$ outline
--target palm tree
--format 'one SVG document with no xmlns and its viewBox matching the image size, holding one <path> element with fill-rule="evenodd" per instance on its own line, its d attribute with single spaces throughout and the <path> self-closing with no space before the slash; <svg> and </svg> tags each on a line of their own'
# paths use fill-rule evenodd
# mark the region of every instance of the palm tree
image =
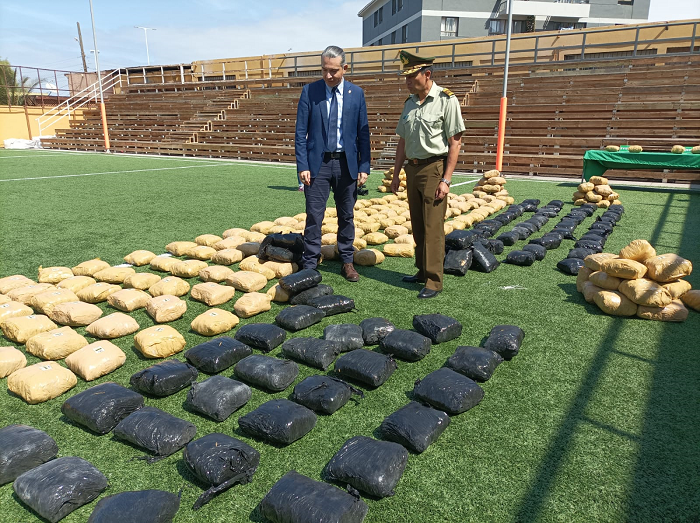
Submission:
<svg viewBox="0 0 700 523">
<path fill-rule="evenodd" d="M 18 77 L 18 68 L 13 68 L 7 59 L 0 59 L 0 105 L 23 105 L 26 103 L 29 105 L 34 105 L 34 98 L 30 94 L 34 89 L 40 85 L 41 80 L 33 81 L 27 77 Z"/>
</svg>

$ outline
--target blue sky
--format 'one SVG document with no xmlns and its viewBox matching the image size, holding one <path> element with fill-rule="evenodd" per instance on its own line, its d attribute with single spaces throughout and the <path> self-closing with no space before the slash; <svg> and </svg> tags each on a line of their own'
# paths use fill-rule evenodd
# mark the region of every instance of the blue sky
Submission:
<svg viewBox="0 0 700 523">
<path fill-rule="evenodd" d="M 146 65 L 145 32 L 132 26 L 144 26 L 157 28 L 147 33 L 151 64 L 176 64 L 199 60 L 291 52 L 318 51 L 331 44 L 343 47 L 361 47 L 361 20 L 356 14 L 369 0 L 298 0 L 290 1 L 256 0 L 250 1 L 228 0 L 93 0 L 101 69 Z M 88 0 L 34 0 L 27 2 L 0 0 L 0 57 L 9 59 L 11 64 L 73 71 L 82 69 L 78 44 L 74 39 L 77 35 L 76 22 L 80 22 L 89 69 L 94 71 L 94 60 L 89 50 L 94 49 Z M 700 18 L 700 0 L 651 0 L 650 20 Z"/>
</svg>

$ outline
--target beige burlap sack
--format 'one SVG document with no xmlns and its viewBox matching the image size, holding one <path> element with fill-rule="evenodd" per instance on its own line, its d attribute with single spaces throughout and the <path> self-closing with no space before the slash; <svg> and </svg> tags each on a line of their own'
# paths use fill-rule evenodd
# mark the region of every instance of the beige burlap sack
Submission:
<svg viewBox="0 0 700 523">
<path fill-rule="evenodd" d="M 599 185 L 595 186 L 594 191 L 598 194 L 604 197 L 607 197 L 614 193 L 612 189 L 609 185 L 605 184 L 601 184 L 603 185 Z"/>
<path fill-rule="evenodd" d="M 337 234 L 335 233 L 326 233 L 321 236 L 321 242 L 322 246 L 332 245 L 336 245 L 337 243 Z"/>
<path fill-rule="evenodd" d="M 59 324 L 73 326 L 86 326 L 92 323 L 101 317 L 103 313 L 99 306 L 79 301 L 74 302 L 64 303 L 55 306 L 49 315 L 50 319 Z"/>
<path fill-rule="evenodd" d="M 229 286 L 222 285 L 215 282 L 209 282 L 194 285 L 191 292 L 191 297 L 196 300 L 202 302 L 211 307 L 212 306 L 223 304 L 232 299 L 235 293 L 235 289 Z"/>
<path fill-rule="evenodd" d="M 146 250 L 137 250 L 132 252 L 123 258 L 125 262 L 135 266 L 143 266 L 151 263 L 151 262 L 156 256 L 156 254 L 150 251 Z"/>
<path fill-rule="evenodd" d="M 191 323 L 191 329 L 203 336 L 214 336 L 231 330 L 240 322 L 239 318 L 231 312 L 217 308 L 213 308 L 197 316 Z"/>
<path fill-rule="evenodd" d="M 59 266 L 43 268 L 40 265 L 38 272 L 38 283 L 44 283 L 55 284 L 74 275 L 71 269 L 67 267 L 63 267 Z"/>
<path fill-rule="evenodd" d="M 88 344 L 87 340 L 75 331 L 70 326 L 65 326 L 48 332 L 44 332 L 33 336 L 27 340 L 25 348 L 31 354 L 41 359 L 54 361 L 65 358 Z"/>
<path fill-rule="evenodd" d="M 673 145 L 670 152 L 676 154 L 683 154 L 685 151 L 685 147 L 682 145 Z"/>
<path fill-rule="evenodd" d="M 69 369 L 86 381 L 91 381 L 112 372 L 122 366 L 126 360 L 126 354 L 118 347 L 109 341 L 103 340 L 88 345 L 75 352 L 66 358 L 65 362 Z"/>
<path fill-rule="evenodd" d="M 18 370 L 8 377 L 7 386 L 10 391 L 20 396 L 29 404 L 38 404 L 57 397 L 74 387 L 77 383 L 77 377 L 68 369 L 61 366 L 56 362 L 41 362 Z"/>
<path fill-rule="evenodd" d="M 143 354 L 146 358 L 166 358 L 182 351 L 187 343 L 184 338 L 174 327 L 157 325 L 143 330 L 134 337 L 134 344 L 137 350 Z"/>
<path fill-rule="evenodd" d="M 22 275 L 12 275 L 6 277 L 0 278 L 0 294 L 6 294 L 10 291 L 16 288 L 34 284 L 38 283 Z"/>
<path fill-rule="evenodd" d="M 213 247 L 217 243 L 223 239 L 222 237 L 212 234 L 203 234 L 195 237 L 195 243 L 201 246 Z"/>
<path fill-rule="evenodd" d="M 250 232 L 258 232 L 267 235 L 270 229 L 276 225 L 274 222 L 268 221 L 263 221 L 255 224 L 250 228 Z"/>
<path fill-rule="evenodd" d="M 166 245 L 166 251 L 173 254 L 175 256 L 179 257 L 188 255 L 190 249 L 197 246 L 196 242 L 186 241 L 175 241 Z"/>
<path fill-rule="evenodd" d="M 572 199 L 575 201 L 575 200 L 584 199 L 586 193 L 582 193 L 582 192 L 577 191 L 573 193 Z"/>
<path fill-rule="evenodd" d="M 631 242 L 620 250 L 619 255 L 620 258 L 635 260 L 643 263 L 646 259 L 651 258 L 656 256 L 656 252 L 654 248 L 647 240 L 642 239 L 638 239 Z"/>
<path fill-rule="evenodd" d="M 148 289 L 148 292 L 155 297 L 165 295 L 182 296 L 188 293 L 190 289 L 190 284 L 182 279 L 174 276 L 169 276 L 161 280 Z"/>
<path fill-rule="evenodd" d="M 60 289 L 66 289 L 76 293 L 81 290 L 88 286 L 96 283 L 95 279 L 89 276 L 75 276 L 59 282 L 56 287 Z"/>
<path fill-rule="evenodd" d="M 131 267 L 109 267 L 111 268 L 104 269 L 94 274 L 94 278 L 98 281 L 114 284 L 122 284 L 127 277 L 136 273 L 136 271 Z"/>
<path fill-rule="evenodd" d="M 0 305 L 4 304 L 9 303 L 12 301 L 10 297 L 2 294 L 0 294 Z"/>
<path fill-rule="evenodd" d="M 278 283 L 267 290 L 267 295 L 270 296 L 272 301 L 279 303 L 284 303 L 288 302 L 291 296 L 288 292 L 283 289 Z"/>
<path fill-rule="evenodd" d="M 376 249 L 364 249 L 354 253 L 354 263 L 361 266 L 372 266 L 377 265 L 383 262 L 385 258 L 383 253 Z"/>
<path fill-rule="evenodd" d="M 589 281 L 589 277 L 594 271 L 584 266 L 579 269 L 577 276 L 576 283 L 576 287 L 578 292 L 582 292 L 584 284 Z"/>
<path fill-rule="evenodd" d="M 23 344 L 32 337 L 38 334 L 56 329 L 58 326 L 45 315 L 29 315 L 18 317 L 10 318 L 2 322 L 0 325 L 1 330 L 6 338 L 16 343 Z"/>
<path fill-rule="evenodd" d="M 271 295 L 255 292 L 251 292 L 245 294 L 234 303 L 234 310 L 237 316 L 241 318 L 248 318 L 267 311 L 271 310 Z"/>
<path fill-rule="evenodd" d="M 76 293 L 80 301 L 83 301 L 89 303 L 98 303 L 106 301 L 110 295 L 122 289 L 119 285 L 115 285 L 103 282 L 100 282 L 87 286 Z"/>
<path fill-rule="evenodd" d="M 206 262 L 199 260 L 184 260 L 186 261 L 181 261 L 172 267 L 171 272 L 174 276 L 184 278 L 192 278 L 197 276 L 201 270 L 209 266 Z"/>
<path fill-rule="evenodd" d="M 86 332 L 94 337 L 102 339 L 111 339 L 121 337 L 138 331 L 140 327 L 135 319 L 121 312 L 116 312 L 101 318 L 92 323 L 86 327 Z"/>
<path fill-rule="evenodd" d="M 367 242 L 368 245 L 380 245 L 385 243 L 389 240 L 388 236 L 382 233 L 378 232 L 375 232 L 367 234 L 362 238 Z"/>
<path fill-rule="evenodd" d="M 280 217 L 274 220 L 274 223 L 277 225 L 287 226 L 291 227 L 297 224 L 298 222 L 297 218 L 283 216 L 285 217 Z"/>
<path fill-rule="evenodd" d="M 262 275 L 268 280 L 275 279 L 275 272 L 271 269 L 261 264 L 257 256 L 251 256 L 247 258 L 240 262 L 239 267 L 241 271 L 245 271 L 254 272 L 258 273 Z"/>
<path fill-rule="evenodd" d="M 672 298 L 669 292 L 659 284 L 651 280 L 643 278 L 632 280 L 626 280 L 621 283 L 618 289 L 623 294 L 632 301 L 637 304 L 649 307 L 664 307 L 672 302 Z"/>
<path fill-rule="evenodd" d="M 644 262 L 648 270 L 647 277 L 661 283 L 665 283 L 686 277 L 692 273 L 692 264 L 690 261 L 672 253 L 668 253 L 646 259 Z"/>
<path fill-rule="evenodd" d="M 276 225 L 271 228 L 270 229 L 268 234 L 273 234 L 277 233 L 282 234 L 287 234 L 293 232 L 294 228 L 290 226 Z"/>
<path fill-rule="evenodd" d="M 636 279 L 641 278 L 647 273 L 647 267 L 642 263 L 632 260 L 615 258 L 617 259 L 608 259 L 600 263 L 602 271 L 606 272 L 608 275 L 623 279 Z"/>
<path fill-rule="evenodd" d="M 444 226 L 444 233 L 445 235 L 450 234 L 453 230 L 452 224 L 450 223 L 444 223 L 443 228 Z"/>
<path fill-rule="evenodd" d="M 392 217 L 392 218 L 397 226 L 402 225 L 407 221 L 408 221 L 409 217 L 401 215 L 399 215 Z M 363 236 L 365 231 L 361 231 Z"/>
<path fill-rule="evenodd" d="M 72 268 L 72 272 L 74 276 L 92 276 L 96 273 L 102 270 L 110 267 L 109 263 L 108 263 L 98 258 L 93 259 L 85 261 L 79 264 Z"/>
<path fill-rule="evenodd" d="M 619 278 L 610 275 L 603 271 L 596 271 L 591 273 L 588 279 L 595 285 L 603 289 L 608 290 L 617 290 L 623 280 Z"/>
<path fill-rule="evenodd" d="M 380 227 L 380 223 L 373 221 L 363 222 L 355 225 L 361 229 L 362 229 L 365 235 L 373 233 L 379 231 Z"/>
<path fill-rule="evenodd" d="M 404 234 L 394 239 L 394 243 L 399 244 L 408 244 L 414 246 L 416 245 L 412 234 Z"/>
<path fill-rule="evenodd" d="M 247 241 L 250 241 L 249 237 L 250 231 L 242 228 L 231 228 L 224 231 L 222 235 L 224 239 L 235 236 L 239 236 L 243 238 Z"/>
<path fill-rule="evenodd" d="M 227 249 L 235 249 L 240 245 L 247 242 L 245 238 L 241 236 L 231 236 L 220 241 L 211 246 L 216 250 L 219 251 Z"/>
<path fill-rule="evenodd" d="M 667 305 L 662 307 L 638 306 L 637 312 L 637 316 L 644 319 L 668 322 L 682 322 L 687 319 L 689 312 L 681 300 L 673 300 Z"/>
<path fill-rule="evenodd" d="M 321 232 L 323 235 L 330 234 L 336 235 L 338 231 L 338 224 L 336 223 L 329 223 L 331 224 L 326 224 L 322 225 Z"/>
<path fill-rule="evenodd" d="M 238 250 L 243 253 L 243 258 L 245 258 L 256 255 L 258 254 L 260 247 L 260 242 L 247 242 L 242 244 L 237 247 Z"/>
<path fill-rule="evenodd" d="M 266 237 L 266 235 L 262 233 L 258 232 L 250 231 L 247 236 L 248 242 L 257 243 L 261 243 Z"/>
<path fill-rule="evenodd" d="M 157 271 L 164 272 L 170 272 L 173 266 L 182 261 L 171 256 L 158 255 L 150 261 L 150 268 Z"/>
<path fill-rule="evenodd" d="M 19 350 L 14 347 L 8 346 L 4 347 L 0 347 L 0 378 L 4 378 L 16 371 L 26 366 L 27 361 L 25 355 Z"/>
<path fill-rule="evenodd" d="M 158 323 L 164 323 L 176 320 L 183 316 L 188 308 L 186 302 L 173 295 L 162 295 L 150 299 L 146 306 L 147 313 Z"/>
<path fill-rule="evenodd" d="M 682 302 L 688 307 L 700 312 L 700 290 L 691 290 L 684 293 L 681 297 Z"/>
<path fill-rule="evenodd" d="M 28 316 L 34 314 L 34 310 L 27 305 L 18 302 L 11 301 L 0 305 L 0 324 L 4 321 L 11 318 L 24 316 Z"/>
<path fill-rule="evenodd" d="M 334 260 L 339 259 L 339 255 L 337 251 L 337 245 L 333 244 L 334 245 L 321 245 L 321 256 L 322 260 Z"/>
<path fill-rule="evenodd" d="M 26 305 L 31 305 L 33 297 L 44 292 L 57 289 L 54 285 L 47 283 L 40 283 L 17 288 L 12 290 L 7 293 L 7 296 L 11 298 L 11 300 L 22 303 Z"/>
<path fill-rule="evenodd" d="M 235 273 L 226 279 L 226 283 L 236 289 L 245 293 L 258 291 L 266 286 L 268 279 L 258 272 L 246 271 L 243 270 Z"/>
<path fill-rule="evenodd" d="M 607 178 L 600 176 L 592 176 L 589 180 L 589 182 L 594 184 L 595 185 L 609 185 L 609 182 Z"/>
<path fill-rule="evenodd" d="M 668 291 L 671 296 L 673 300 L 680 299 L 682 295 L 691 290 L 692 288 L 690 283 L 685 280 L 679 280 L 667 283 L 661 285 Z"/>
<path fill-rule="evenodd" d="M 355 250 L 359 250 L 366 249 L 367 247 L 367 242 L 362 238 L 358 238 L 356 237 L 353 241 L 353 246 Z M 335 247 L 336 247 L 337 250 L 337 244 Z"/>
<path fill-rule="evenodd" d="M 587 202 L 596 203 L 600 202 L 604 199 L 603 198 L 602 196 L 592 191 L 586 193 L 585 199 Z"/>
<path fill-rule="evenodd" d="M 577 206 L 581 206 L 585 204 L 586 202 L 585 198 L 581 198 L 583 199 L 577 199 L 574 201 L 574 205 Z"/>
<path fill-rule="evenodd" d="M 132 288 L 142 290 L 147 290 L 153 286 L 157 283 L 161 281 L 161 277 L 155 274 L 149 273 L 143 272 L 145 273 L 138 273 L 127 277 L 124 282 L 123 286 L 126 288 Z"/>
<path fill-rule="evenodd" d="M 407 244 L 402 244 L 395 243 L 391 244 L 384 245 L 383 252 L 385 256 L 397 257 L 410 258 L 414 256 L 414 249 L 413 245 Z"/>
<path fill-rule="evenodd" d="M 619 257 L 617 255 L 610 253 L 606 253 L 598 253 L 592 254 L 588 256 L 584 259 L 584 266 L 588 268 L 593 271 L 600 271 L 602 262 L 609 259 L 616 259 Z"/>
<path fill-rule="evenodd" d="M 235 248 L 226 248 L 228 249 L 219 250 L 211 259 L 212 262 L 221 265 L 231 265 L 235 263 L 240 262 L 244 257 L 243 252 Z"/>
<path fill-rule="evenodd" d="M 198 275 L 199 279 L 205 282 L 213 282 L 217 283 L 225 281 L 227 277 L 231 275 L 234 271 L 228 267 L 221 265 L 212 265 L 214 266 L 209 266 L 201 270 Z"/>
<path fill-rule="evenodd" d="M 400 236 L 408 234 L 408 229 L 401 225 L 394 225 L 390 227 L 384 229 L 384 233 L 387 237 L 391 239 L 395 239 Z"/>
<path fill-rule="evenodd" d="M 55 306 L 61 303 L 75 302 L 80 300 L 79 299 L 76 294 L 69 290 L 65 289 L 56 289 L 36 295 L 32 298 L 31 307 L 37 312 L 50 316 L 51 312 Z"/>
<path fill-rule="evenodd" d="M 188 257 L 203 261 L 206 260 L 210 260 L 218 251 L 212 247 L 200 245 L 189 250 Z"/>
<path fill-rule="evenodd" d="M 298 270 L 298 265 L 295 263 L 287 263 L 271 261 L 267 261 L 261 264 L 273 271 L 275 275 L 274 277 L 278 279 L 292 274 Z"/>
<path fill-rule="evenodd" d="M 149 294 L 141 290 L 131 288 L 129 289 L 123 289 L 109 296 L 107 302 L 113 307 L 124 312 L 130 312 L 139 309 L 144 308 L 151 298 Z"/>
<path fill-rule="evenodd" d="M 604 313 L 615 316 L 634 316 L 637 311 L 637 305 L 634 303 L 621 293 L 617 291 L 601 290 L 594 294 L 593 298 L 595 303 Z"/>
</svg>

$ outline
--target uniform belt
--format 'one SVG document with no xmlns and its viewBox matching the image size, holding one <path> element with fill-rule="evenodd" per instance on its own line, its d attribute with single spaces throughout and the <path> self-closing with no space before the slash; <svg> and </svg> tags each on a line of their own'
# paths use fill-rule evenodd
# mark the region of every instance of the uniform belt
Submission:
<svg viewBox="0 0 700 523">
<path fill-rule="evenodd" d="M 345 151 L 342 151 L 338 152 L 324 152 L 324 161 L 327 161 L 331 159 L 339 159 L 345 157 Z"/>
<path fill-rule="evenodd" d="M 409 164 L 413 165 L 417 165 L 433 163 L 439 161 L 444 161 L 446 158 L 446 156 L 433 156 L 428 158 L 422 159 L 409 159 L 407 160 Z"/>
</svg>

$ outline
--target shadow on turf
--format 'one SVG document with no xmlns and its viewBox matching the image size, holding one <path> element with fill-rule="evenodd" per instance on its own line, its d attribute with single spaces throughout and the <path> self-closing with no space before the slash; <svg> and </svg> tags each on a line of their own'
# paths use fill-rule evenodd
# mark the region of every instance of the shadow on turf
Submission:
<svg viewBox="0 0 700 523">
<path fill-rule="evenodd" d="M 296 192 L 300 192 L 297 185 L 293 186 L 286 186 L 272 185 L 268 185 L 267 188 L 269 189 L 278 190 L 291 191 Z"/>
<path fill-rule="evenodd" d="M 365 278 L 374 280 L 382 283 L 409 290 L 414 290 L 419 291 L 422 285 L 406 283 L 402 281 L 402 277 L 406 276 L 406 274 L 390 270 L 375 266 L 355 266 L 360 276 L 359 284 Z M 317 270 L 322 273 L 335 274 L 340 274 L 340 262 L 334 261 L 329 262 L 327 261 L 317 266 Z"/>
</svg>

